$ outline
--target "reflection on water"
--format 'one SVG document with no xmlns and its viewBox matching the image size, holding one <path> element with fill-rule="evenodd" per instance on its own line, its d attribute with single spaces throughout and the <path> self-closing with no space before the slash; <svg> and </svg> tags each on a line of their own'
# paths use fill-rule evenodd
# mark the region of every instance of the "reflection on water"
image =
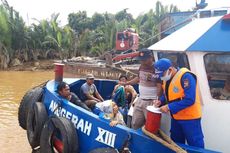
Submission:
<svg viewBox="0 0 230 153">
<path fill-rule="evenodd" d="M 0 153 L 30 153 L 31 151 L 30 147 L 28 143 L 26 135 L 26 131 L 19 127 L 17 113 L 18 115 L 18 109 L 20 101 L 27 90 L 44 82 L 48 80 L 53 79 L 53 72 L 16 72 L 12 71 L 8 72 L 4 72 L 0 71 Z"/>
</svg>

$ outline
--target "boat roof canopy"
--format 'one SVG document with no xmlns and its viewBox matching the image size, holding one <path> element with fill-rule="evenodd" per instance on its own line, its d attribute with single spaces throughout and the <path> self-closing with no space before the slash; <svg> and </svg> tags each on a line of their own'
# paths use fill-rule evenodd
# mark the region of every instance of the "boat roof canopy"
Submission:
<svg viewBox="0 0 230 153">
<path fill-rule="evenodd" d="M 230 36 L 230 14 L 226 14 L 228 15 L 217 17 L 203 18 L 195 19 L 190 23 L 168 36 L 156 43 L 149 47 L 149 49 L 156 51 L 181 51 L 181 52 L 185 51 L 194 52 L 198 51 L 211 52 L 230 52 L 230 42 L 229 44 Z"/>
</svg>

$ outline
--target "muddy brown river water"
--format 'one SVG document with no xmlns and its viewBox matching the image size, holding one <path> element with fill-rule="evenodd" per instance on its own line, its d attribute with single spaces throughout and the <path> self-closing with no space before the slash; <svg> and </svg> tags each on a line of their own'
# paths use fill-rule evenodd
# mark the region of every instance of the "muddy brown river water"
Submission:
<svg viewBox="0 0 230 153">
<path fill-rule="evenodd" d="M 6 71 L 0 71 L 0 153 L 31 153 L 31 149 L 29 144 L 27 140 L 26 131 L 19 127 L 18 120 L 18 109 L 20 101 L 23 96 L 27 90 L 46 81 L 54 78 L 54 74 L 52 71 L 48 72 L 36 72 L 10 71 L 4 72 Z"/>
</svg>

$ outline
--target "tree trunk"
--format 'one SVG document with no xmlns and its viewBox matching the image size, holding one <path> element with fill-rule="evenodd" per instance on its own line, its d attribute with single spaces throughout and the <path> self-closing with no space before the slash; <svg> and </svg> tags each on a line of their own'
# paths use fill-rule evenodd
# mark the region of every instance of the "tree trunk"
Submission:
<svg viewBox="0 0 230 153">
<path fill-rule="evenodd" d="M 8 65 L 10 61 L 9 55 L 6 49 L 6 48 L 1 45 L 0 46 L 0 69 L 4 69 L 8 68 Z"/>
</svg>

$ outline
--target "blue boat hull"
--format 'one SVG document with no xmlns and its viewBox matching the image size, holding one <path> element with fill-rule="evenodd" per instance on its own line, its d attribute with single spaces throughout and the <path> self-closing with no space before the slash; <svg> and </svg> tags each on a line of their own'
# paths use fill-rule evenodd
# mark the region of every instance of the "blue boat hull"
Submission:
<svg viewBox="0 0 230 153">
<path fill-rule="evenodd" d="M 132 153 L 173 153 L 174 151 L 164 146 L 158 142 L 154 140 L 143 134 L 141 130 L 135 130 L 119 125 L 112 127 L 110 126 L 108 121 L 91 112 L 85 110 L 58 96 L 56 92 L 55 92 L 57 84 L 55 81 L 49 81 L 45 88 L 43 101 L 47 110 L 49 116 L 55 115 L 64 117 L 70 120 L 74 125 L 76 129 L 78 135 L 80 151 L 82 153 L 87 153 L 92 150 L 97 148 L 108 147 L 114 148 L 121 149 L 126 141 L 129 140 L 129 148 Z M 109 99 L 111 95 L 113 89 L 116 82 L 111 80 L 95 80 L 95 83 L 99 91 L 104 99 Z M 70 85 L 71 91 L 78 95 L 80 87 L 85 81 L 77 79 L 66 79 L 65 81 Z M 190 153 L 211 152 L 215 152 L 185 145 L 180 145 Z M 60 107 L 57 111 L 55 109 L 59 103 Z M 134 87 L 137 88 L 137 86 Z"/>
</svg>

